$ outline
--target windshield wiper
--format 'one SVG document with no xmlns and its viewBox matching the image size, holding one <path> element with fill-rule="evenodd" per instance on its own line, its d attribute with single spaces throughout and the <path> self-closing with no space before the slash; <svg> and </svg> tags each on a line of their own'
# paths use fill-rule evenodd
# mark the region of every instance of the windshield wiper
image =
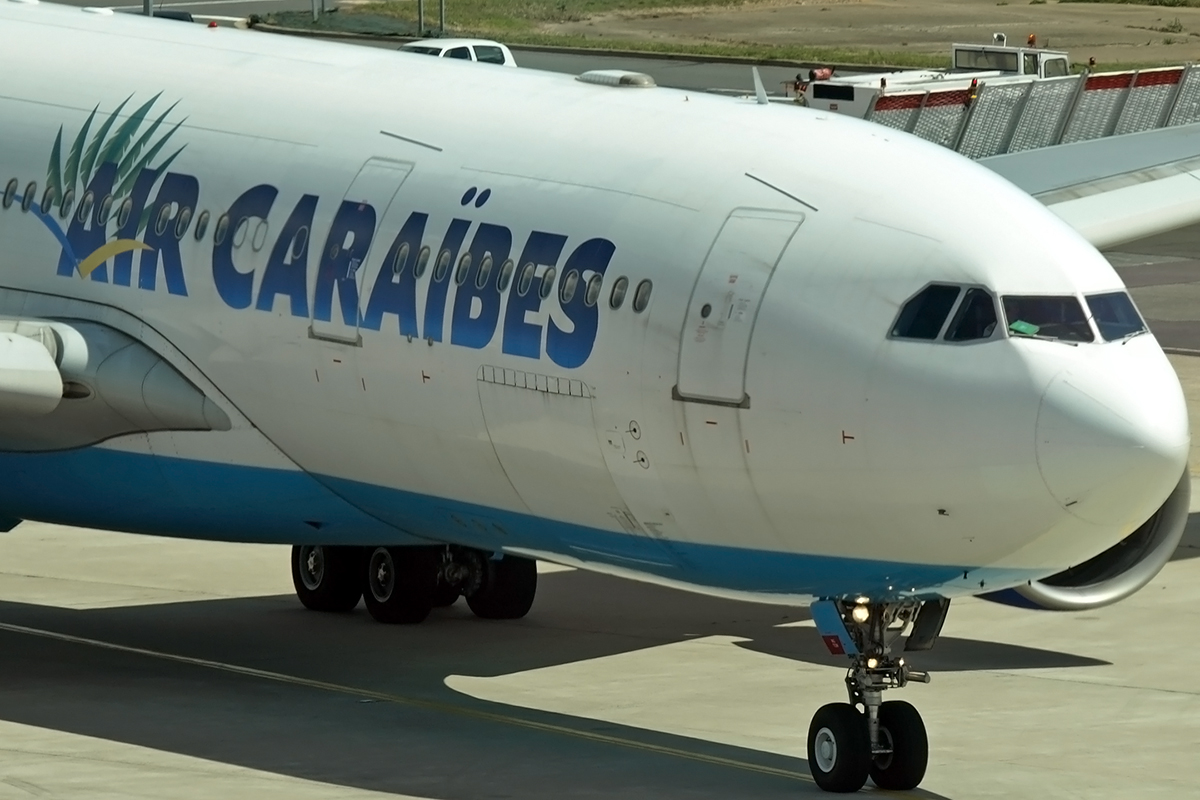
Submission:
<svg viewBox="0 0 1200 800">
<path fill-rule="evenodd" d="M 1073 346 L 1078 346 L 1079 342 L 1067 340 L 1055 337 L 1038 334 L 1029 333 L 1013 330 L 1010 327 L 1009 333 L 1014 338 L 1026 338 L 1036 340 L 1058 343 Z"/>
</svg>

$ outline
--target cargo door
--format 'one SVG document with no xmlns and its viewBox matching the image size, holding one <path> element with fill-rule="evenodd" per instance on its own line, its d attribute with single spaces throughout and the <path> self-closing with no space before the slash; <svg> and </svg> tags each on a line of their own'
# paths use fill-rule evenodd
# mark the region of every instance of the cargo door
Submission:
<svg viewBox="0 0 1200 800">
<path fill-rule="evenodd" d="M 373 157 L 366 162 L 357 174 L 338 209 L 319 257 L 319 263 L 310 323 L 310 335 L 315 338 L 355 345 L 361 345 L 360 323 L 370 288 L 365 279 L 367 261 L 373 252 L 378 260 L 384 258 L 386 245 L 372 246 L 397 193 L 413 168 L 411 163 Z"/>
<path fill-rule="evenodd" d="M 527 526 L 526 539 L 539 548 L 569 552 L 584 560 L 644 566 L 674 566 L 672 555 L 649 534 L 627 506 L 610 475 L 593 420 L 593 401 L 590 387 L 582 381 L 485 365 L 479 370 L 477 385 L 488 434 L 505 474 L 531 514 L 543 522 Z"/>
<path fill-rule="evenodd" d="M 678 399 L 741 406 L 748 406 L 744 380 L 750 340 L 760 304 L 777 263 L 805 216 L 798 213 L 752 209 L 737 209 L 730 214 L 709 251 L 692 293 L 682 334 L 676 393 Z"/>
</svg>

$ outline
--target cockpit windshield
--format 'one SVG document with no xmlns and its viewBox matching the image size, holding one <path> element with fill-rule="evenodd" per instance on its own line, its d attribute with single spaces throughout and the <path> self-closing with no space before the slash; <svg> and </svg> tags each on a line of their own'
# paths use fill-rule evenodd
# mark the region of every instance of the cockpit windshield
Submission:
<svg viewBox="0 0 1200 800">
<path fill-rule="evenodd" d="M 1004 296 L 1002 302 L 1009 332 L 1011 336 L 1041 338 L 1070 342 L 1093 342 L 1094 334 L 1088 323 L 1079 300 L 1073 296 Z"/>
<path fill-rule="evenodd" d="M 1087 303 L 1101 335 L 1106 341 L 1114 341 L 1127 338 L 1145 332 L 1147 328 L 1126 291 L 1087 296 Z"/>
</svg>

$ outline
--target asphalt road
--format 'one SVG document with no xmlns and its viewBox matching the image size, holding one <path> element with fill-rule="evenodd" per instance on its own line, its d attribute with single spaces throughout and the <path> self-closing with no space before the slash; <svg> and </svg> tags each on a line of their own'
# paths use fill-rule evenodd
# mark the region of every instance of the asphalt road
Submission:
<svg viewBox="0 0 1200 800">
<path fill-rule="evenodd" d="M 1200 226 L 1194 226 L 1119 247 L 1107 255 L 1126 284 L 1149 326 L 1164 348 L 1200 353 Z"/>
<path fill-rule="evenodd" d="M 825 651 L 804 610 L 723 601 L 576 571 L 543 572 L 534 611 L 521 622 L 476 620 L 461 601 L 417 626 L 380 626 L 364 612 L 324 616 L 303 610 L 290 592 L 286 548 L 180 541 L 24 523 L 0 540 L 0 798 L 180 798 L 340 798 L 530 798 L 704 799 L 817 797 L 804 757 L 807 722 L 818 705 L 844 699 L 844 666 Z M 1138 595 L 1114 607 L 1074 615 L 1027 612 L 975 600 L 956 601 L 936 648 L 911 659 L 935 678 L 898 693 L 921 709 L 933 744 L 925 788 L 902 795 L 911 800 L 1008 800 L 1019 797 L 1106 800 L 1185 797 L 1194 790 L 1194 743 L 1200 739 L 1200 695 L 1193 674 L 1200 647 L 1187 633 L 1200 624 L 1200 541 L 1193 532 L 1163 573 Z M 1184 358 L 1198 382 L 1200 360 Z"/>
</svg>

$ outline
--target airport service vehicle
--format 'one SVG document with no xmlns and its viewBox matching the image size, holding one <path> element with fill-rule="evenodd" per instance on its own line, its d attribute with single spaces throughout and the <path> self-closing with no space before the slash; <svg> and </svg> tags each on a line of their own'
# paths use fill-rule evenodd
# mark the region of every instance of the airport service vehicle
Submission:
<svg viewBox="0 0 1200 800">
<path fill-rule="evenodd" d="M 828 648 L 846 656 L 848 700 L 818 709 L 808 732 L 809 764 L 818 786 L 833 791 L 917 786 L 929 759 L 925 726 L 913 706 L 881 696 L 927 676 L 905 660 L 934 644 L 952 599 L 975 595 L 1038 608 L 1090 608 L 1121 600 L 1153 578 L 1179 542 L 1188 506 L 1188 416 L 1177 377 L 1110 266 L 1094 247 L 1200 220 L 1188 159 L 1157 166 L 1060 150 L 1049 169 L 1017 153 L 992 170 L 911 136 L 838 115 L 657 88 L 646 77 L 497 70 L 465 114 L 457 88 L 476 67 L 404 54 L 4 0 L 0 11 L 0 261 L 0 528 L 30 519 L 167 536 L 290 544 L 297 597 L 312 610 L 344 613 L 361 602 L 380 623 L 415 623 L 461 596 L 479 617 L 512 620 L 531 610 L 537 558 L 704 593 L 808 608 Z M 823 142 L 822 158 L 778 159 L 799 139 Z M 104 54 L 86 64 L 45 52 Z"/>
<path fill-rule="evenodd" d="M 1070 74 L 1070 62 L 1067 52 L 1032 47 L 1008 46 L 1006 35 L 997 33 L 990 44 L 952 44 L 951 49 L 951 70 L 910 70 L 843 77 L 839 76 L 797 84 L 798 95 L 807 107 L 865 118 L 880 97 L 888 93 L 964 89 L 985 81 L 990 85 L 1027 82 L 1047 78 L 1062 77 Z"/>
<path fill-rule="evenodd" d="M 426 39 L 408 43 L 399 47 L 400 51 L 460 60 L 467 60 L 516 67 L 516 62 L 508 47 L 498 42 L 478 39 Z"/>
</svg>

